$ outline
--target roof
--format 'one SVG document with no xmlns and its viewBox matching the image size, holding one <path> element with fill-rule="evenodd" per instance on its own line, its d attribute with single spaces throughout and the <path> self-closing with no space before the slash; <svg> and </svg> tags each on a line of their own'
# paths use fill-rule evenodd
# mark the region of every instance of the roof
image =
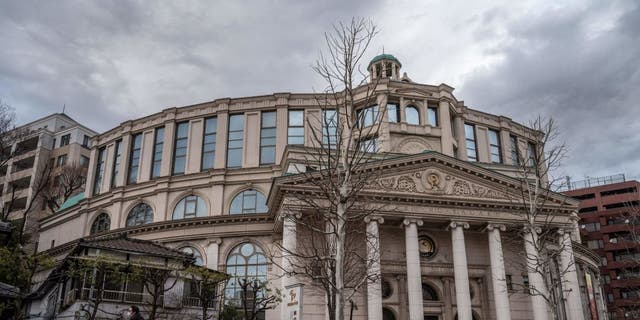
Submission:
<svg viewBox="0 0 640 320">
<path fill-rule="evenodd" d="M 69 198 L 55 211 L 58 212 L 74 206 L 78 204 L 80 201 L 84 199 L 84 192 L 82 192 Z"/>
<path fill-rule="evenodd" d="M 151 241 L 132 238 L 127 238 L 126 234 L 119 234 L 106 237 L 102 237 L 88 240 L 86 239 L 81 239 L 78 244 L 79 247 L 83 247 L 136 253 L 158 257 L 171 258 L 183 260 L 187 260 L 192 259 L 191 255 L 178 250 L 172 249 Z"/>
<path fill-rule="evenodd" d="M 390 54 L 381 54 L 377 56 L 376 56 L 370 61 L 369 66 L 373 65 L 372 64 L 381 60 L 390 60 L 395 62 L 401 67 L 402 65 L 398 59 L 394 56 Z"/>
</svg>

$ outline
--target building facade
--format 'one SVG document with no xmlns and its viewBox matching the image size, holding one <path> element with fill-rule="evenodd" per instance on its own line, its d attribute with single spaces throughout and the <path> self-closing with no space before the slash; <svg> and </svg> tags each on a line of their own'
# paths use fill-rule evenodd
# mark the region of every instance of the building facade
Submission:
<svg viewBox="0 0 640 320">
<path fill-rule="evenodd" d="M 582 242 L 597 253 L 601 259 L 601 265 L 600 270 L 607 307 L 610 313 L 610 319 L 640 319 L 640 256 L 637 232 L 640 219 L 640 194 L 638 190 L 640 186 L 639 181 L 625 181 L 624 176 L 620 175 L 615 183 L 606 183 L 602 184 L 594 183 L 587 185 L 581 184 L 582 188 L 570 190 L 564 193 L 581 201 L 579 211 Z M 600 179 L 608 182 L 612 179 Z"/>
<path fill-rule="evenodd" d="M 391 205 L 366 221 L 368 230 L 374 231 L 381 255 L 374 259 L 382 280 L 369 283 L 363 293 L 354 298 L 353 319 L 548 319 L 550 311 L 541 298 L 519 288 L 543 287 L 541 277 L 515 263 L 528 248 L 522 243 L 503 242 L 500 234 L 522 229 L 522 218 L 514 207 L 522 184 L 518 177 L 518 155 L 534 155 L 540 147 L 536 132 L 507 118 L 471 109 L 453 95 L 453 88 L 445 84 L 427 85 L 413 82 L 405 75 L 400 77 L 400 62 L 389 54 L 374 58 L 368 68 L 375 83 L 374 100 L 366 103 L 363 97 L 371 87 L 367 85 L 356 89 L 356 109 L 351 112 L 364 115 L 362 125 L 366 127 L 380 119 L 380 129 L 375 136 L 362 137 L 371 141 L 372 151 L 393 156 L 370 165 L 384 174 L 367 190 L 371 200 Z M 303 280 L 286 276 L 267 256 L 283 247 L 294 250 L 298 239 L 303 236 L 293 217 L 304 214 L 304 207 L 293 213 L 284 206 L 306 186 L 299 172 L 322 168 L 309 168 L 299 159 L 325 141 L 331 141 L 334 130 L 326 119 L 336 117 L 336 112 L 318 107 L 318 94 L 277 93 L 265 96 L 220 99 L 196 105 L 167 109 L 143 118 L 127 121 L 93 139 L 85 197 L 40 223 L 40 251 L 63 257 L 79 238 L 90 238 L 119 233 L 194 253 L 204 266 L 240 277 L 250 274 L 271 280 L 274 287 L 298 286 Z M 569 272 L 563 274 L 565 294 L 560 313 L 566 319 L 607 319 L 601 306 L 585 312 L 578 281 L 584 270 L 597 270 L 598 257 L 579 243 L 575 212 L 579 202 L 559 194 L 549 194 L 546 208 L 555 218 L 552 226 L 558 235 L 554 243 L 574 248 L 560 258 Z M 297 309 L 302 319 L 325 319 L 325 297 L 307 282 Z M 287 300 L 265 314 L 266 319 L 290 319 Z M 233 283 L 226 288 L 225 297 L 233 301 L 238 289 Z"/>
</svg>

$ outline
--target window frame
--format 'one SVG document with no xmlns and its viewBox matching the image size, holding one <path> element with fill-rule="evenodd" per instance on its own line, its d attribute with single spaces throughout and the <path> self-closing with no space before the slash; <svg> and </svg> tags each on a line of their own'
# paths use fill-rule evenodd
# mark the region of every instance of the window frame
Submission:
<svg viewBox="0 0 640 320">
<path fill-rule="evenodd" d="M 93 196 L 100 194 L 102 190 L 102 184 L 104 177 L 106 161 L 106 147 L 102 147 L 98 149 L 98 154 L 96 164 L 94 181 L 93 190 Z"/>
<path fill-rule="evenodd" d="M 176 123 L 175 127 L 173 152 L 172 161 L 172 175 L 182 175 L 186 173 L 187 162 L 187 158 L 189 139 L 189 135 L 190 125 L 189 121 L 185 121 Z M 180 131 L 181 126 L 185 126 L 185 136 L 180 136 Z M 183 159 L 183 164 L 182 168 L 177 168 L 178 159 Z M 185 145 L 183 146 L 179 146 L 179 143 L 184 141 Z M 183 149 L 184 153 L 182 154 Z"/>
<path fill-rule="evenodd" d="M 244 159 L 243 155 L 244 147 L 245 115 L 244 113 L 238 113 L 229 115 L 228 122 L 227 137 L 227 141 L 226 158 L 225 167 L 229 169 L 242 168 Z M 231 124 L 234 117 L 240 118 L 243 120 L 240 122 L 242 125 L 240 129 L 232 130 Z M 233 163 L 233 165 L 229 165 L 234 161 L 229 161 L 238 159 L 231 159 L 232 150 L 235 157 L 237 152 L 241 153 L 239 154 L 239 163 Z M 232 133 L 238 134 L 239 138 L 231 139 Z M 232 144 L 234 145 L 239 142 L 238 146 L 231 146 Z"/>
<path fill-rule="evenodd" d="M 96 234 L 108 231 L 110 230 L 110 224 L 111 220 L 109 215 L 108 214 L 103 212 L 98 215 L 93 221 L 91 225 L 90 231 L 90 235 Z M 100 228 L 100 226 L 104 226 L 106 223 L 106 228 Z M 106 220 L 103 218 L 106 217 Z"/>
<path fill-rule="evenodd" d="M 111 188 L 118 187 L 118 176 L 120 171 L 122 155 L 122 139 L 120 139 L 115 142 L 114 147 L 114 151 L 112 168 L 111 187 Z"/>
<path fill-rule="evenodd" d="M 142 149 L 142 133 L 140 132 L 131 136 L 130 150 L 129 155 L 129 163 L 127 173 L 127 184 L 135 184 L 138 182 L 138 178 L 140 166 L 141 153 Z M 137 157 L 133 157 L 136 153 L 137 150 Z"/>
<path fill-rule="evenodd" d="M 195 194 L 190 194 L 181 198 L 176 204 L 173 209 L 172 214 L 172 220 L 178 220 L 195 218 L 208 216 L 208 210 L 206 202 L 203 198 Z M 193 213 L 187 214 L 188 206 L 191 203 L 194 209 Z M 177 212 L 180 208 L 183 212 Z M 175 217 L 177 213 L 179 216 Z"/>
<path fill-rule="evenodd" d="M 500 131 L 498 130 L 489 128 L 488 131 L 489 152 L 490 162 L 497 164 L 502 164 L 503 160 L 501 148 Z M 496 144 L 492 139 L 492 134 L 495 135 Z M 498 157 L 496 161 L 494 157 Z M 497 150 L 497 154 L 495 153 Z"/>
<path fill-rule="evenodd" d="M 239 192 L 232 198 L 228 213 L 229 215 L 250 214 L 262 214 L 266 213 L 270 210 L 266 205 L 266 198 L 263 193 L 256 189 L 246 189 Z M 246 200 L 251 202 L 250 197 L 254 197 L 253 201 L 254 205 L 254 208 L 246 207 L 245 209 L 245 198 L 250 200 Z M 240 212 L 233 212 L 234 208 L 234 203 L 240 198 Z M 264 211 L 259 211 L 260 205 L 264 205 Z M 259 203 L 258 200 L 264 200 L 263 203 Z M 255 194 L 250 194 L 252 192 Z"/>
<path fill-rule="evenodd" d="M 439 116 L 438 111 L 439 113 L 439 107 L 434 105 L 428 105 L 427 110 L 427 116 L 428 124 L 433 127 L 438 127 L 439 125 Z"/>
<path fill-rule="evenodd" d="M 215 165 L 215 155 L 216 151 L 218 120 L 217 115 L 212 117 L 208 117 L 204 119 L 203 141 L 202 148 L 201 171 L 212 169 L 214 169 Z M 205 155 L 211 155 L 211 161 L 210 165 L 208 164 Z M 213 123 L 214 130 L 210 131 L 210 123 Z M 207 142 L 208 138 L 212 140 L 212 142 Z M 212 150 L 207 150 L 209 146 Z"/>
<path fill-rule="evenodd" d="M 150 178 L 153 179 L 160 177 L 162 173 L 161 174 L 162 160 L 164 147 L 165 127 L 161 126 L 154 129 L 154 140 L 152 156 L 151 163 Z M 157 173 L 155 172 L 157 168 Z"/>
<path fill-rule="evenodd" d="M 364 128 L 376 125 L 378 121 L 379 113 L 379 106 L 376 104 L 374 104 L 357 110 L 356 114 L 357 120 L 357 124 L 359 128 Z"/>
<path fill-rule="evenodd" d="M 70 142 L 71 134 L 64 134 L 66 135 L 62 135 L 60 141 L 60 147 L 63 147 L 70 144 Z"/>
<path fill-rule="evenodd" d="M 276 156 L 277 130 L 277 111 L 262 111 L 261 114 L 260 144 L 259 163 L 261 165 L 268 165 L 275 164 Z M 265 126 L 265 117 L 269 116 L 273 116 L 273 126 Z M 267 158 L 265 153 L 269 151 L 272 149 L 273 159 L 265 159 Z M 269 139 L 273 139 L 273 143 L 266 143 Z M 272 131 L 273 136 L 265 134 Z"/>
<path fill-rule="evenodd" d="M 139 202 L 129 210 L 126 218 L 125 225 L 127 227 L 138 226 L 153 223 L 154 213 L 153 209 L 150 205 L 145 202 Z M 137 219 L 141 216 L 137 211 L 134 218 L 132 215 L 136 209 L 145 206 L 148 210 L 144 210 L 144 219 Z M 133 220 L 133 224 L 129 223 Z"/>
<path fill-rule="evenodd" d="M 387 121 L 390 123 L 400 123 L 401 121 L 401 111 L 399 105 L 399 103 L 393 102 L 387 102 L 385 107 L 387 112 Z M 396 121 L 392 121 L 391 117 L 392 113 L 395 120 Z"/>
<path fill-rule="evenodd" d="M 338 131 L 339 117 L 338 113 L 336 109 L 323 109 L 322 112 L 322 121 L 321 125 L 322 135 L 322 146 L 329 149 L 337 147 L 338 142 Z M 330 113 L 334 115 L 328 117 L 326 116 Z"/>
<path fill-rule="evenodd" d="M 302 108 L 302 110 L 288 110 L 287 117 L 288 115 L 287 124 L 287 145 L 305 145 L 305 112 Z M 302 120 L 300 124 L 292 124 L 292 118 L 291 113 L 297 113 L 301 113 L 302 117 L 301 118 Z M 292 129 L 300 129 L 302 134 L 292 134 Z M 297 139 L 301 139 L 300 144 Z"/>
<path fill-rule="evenodd" d="M 421 125 L 420 116 L 420 111 L 418 107 L 412 104 L 410 105 L 405 106 L 404 110 L 405 118 L 405 123 L 408 125 Z M 416 119 L 417 123 L 409 122 L 409 118 L 407 110 L 412 109 L 416 111 Z"/>
<path fill-rule="evenodd" d="M 465 139 L 465 145 L 466 151 L 467 161 L 474 162 L 478 162 L 478 158 L 477 137 L 475 124 L 469 123 L 464 123 Z M 473 150 L 474 156 L 470 158 L 470 151 Z M 473 134 L 472 138 L 469 137 L 469 132 Z M 473 147 L 470 147 L 470 143 L 473 143 Z M 472 131 L 468 131 L 469 129 Z"/>
</svg>

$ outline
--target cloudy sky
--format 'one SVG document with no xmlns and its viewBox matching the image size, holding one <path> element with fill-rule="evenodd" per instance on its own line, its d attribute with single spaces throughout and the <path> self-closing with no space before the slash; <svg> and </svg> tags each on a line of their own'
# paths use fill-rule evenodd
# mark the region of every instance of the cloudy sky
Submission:
<svg viewBox="0 0 640 320">
<path fill-rule="evenodd" d="M 636 1 L 371 1 L 273 1 L 93 1 L 0 1 L 0 99 L 15 108 L 18 123 L 24 123 L 66 107 L 66 112 L 79 121 L 99 131 L 107 130 L 123 121 L 156 112 L 166 107 L 186 105 L 227 97 L 249 96 L 277 92 L 311 92 L 322 88 L 322 82 L 310 68 L 323 46 L 323 33 L 334 23 L 356 16 L 371 18 L 381 31 L 369 50 L 369 58 L 383 51 L 396 55 L 403 64 L 403 69 L 414 81 L 432 84 L 446 83 L 456 88 L 455 95 L 469 106 L 486 112 L 505 115 L 524 124 L 538 115 L 553 117 L 559 122 L 562 140 L 570 147 L 563 172 L 576 178 L 623 173 L 640 180 L 640 2 Z"/>
</svg>

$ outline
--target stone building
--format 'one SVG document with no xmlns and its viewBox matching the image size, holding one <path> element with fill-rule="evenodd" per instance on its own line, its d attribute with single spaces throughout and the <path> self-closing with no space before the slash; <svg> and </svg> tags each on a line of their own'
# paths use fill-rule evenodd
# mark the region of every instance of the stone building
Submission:
<svg viewBox="0 0 640 320">
<path fill-rule="evenodd" d="M 378 234 L 381 281 L 370 283 L 357 300 L 353 319 L 548 319 L 545 303 L 517 288 L 538 285 L 537 278 L 510 261 L 526 250 L 523 245 L 501 244 L 501 232 L 521 228 L 522 217 L 514 212 L 514 198 L 522 184 L 517 178 L 517 155 L 531 153 L 541 147 L 534 131 L 506 117 L 488 114 L 468 107 L 453 95 L 453 88 L 445 84 L 427 85 L 413 82 L 405 75 L 400 77 L 401 63 L 389 54 L 373 58 L 368 69 L 377 83 L 374 103 L 366 104 L 356 101 L 356 112 L 381 116 L 381 130 L 372 139 L 377 152 L 395 155 L 372 165 L 384 173 L 371 192 L 372 199 L 383 200 L 393 205 L 366 223 Z M 307 169 L 299 160 L 310 149 L 318 146 L 313 136 L 321 136 L 322 119 L 336 114 L 318 107 L 317 94 L 279 93 L 262 96 L 221 99 L 189 106 L 170 108 L 142 118 L 128 121 L 93 138 L 88 180 L 84 198 L 40 223 L 40 250 L 62 258 L 80 238 L 126 233 L 129 237 L 156 241 L 173 248 L 193 253 L 203 265 L 240 277 L 247 273 L 270 279 L 275 287 L 296 285 L 299 280 L 278 276 L 282 272 L 264 256 L 277 249 L 276 242 L 294 249 L 298 232 L 293 223 L 283 228 L 283 202 L 305 185 L 295 173 Z M 553 228 L 559 229 L 558 240 L 572 248 L 562 259 L 597 268 L 600 259 L 578 242 L 575 210 L 579 202 L 559 194 L 550 194 L 547 208 L 555 217 Z M 590 315 L 584 314 L 574 267 L 566 276 L 565 299 L 560 313 L 567 319 L 590 319 Z M 308 284 L 301 288 L 300 319 L 325 319 L 325 299 Z M 288 303 L 282 303 L 278 308 L 265 312 L 266 319 L 289 319 Z M 232 300 L 238 287 L 226 287 L 227 298 Z M 363 95 L 368 87 L 357 88 L 356 97 Z M 598 319 L 605 319 L 604 310 L 599 311 Z"/>
</svg>

